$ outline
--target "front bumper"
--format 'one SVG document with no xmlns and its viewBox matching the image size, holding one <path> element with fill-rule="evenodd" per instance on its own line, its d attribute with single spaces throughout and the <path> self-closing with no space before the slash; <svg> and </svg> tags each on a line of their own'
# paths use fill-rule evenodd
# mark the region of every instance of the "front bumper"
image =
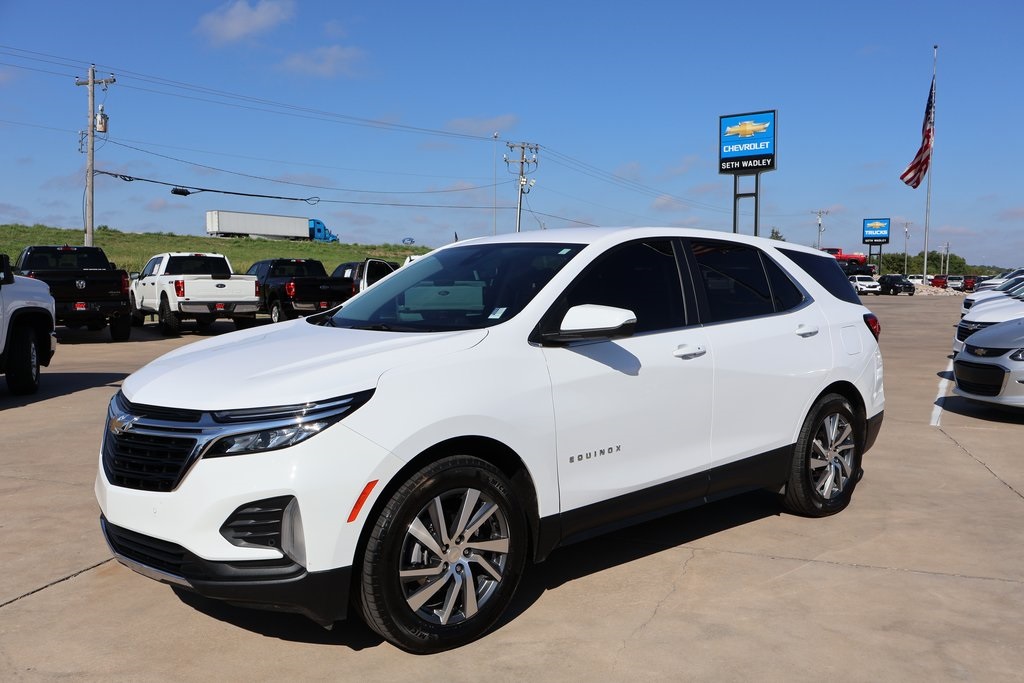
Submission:
<svg viewBox="0 0 1024 683">
<path fill-rule="evenodd" d="M 1017 408 L 1024 408 L 1024 363 L 1010 361 L 1004 358 L 999 363 L 985 362 L 976 362 L 968 359 L 974 357 L 968 352 L 964 352 L 954 363 L 954 375 L 956 382 L 954 393 L 970 400 Z"/>
<path fill-rule="evenodd" d="M 250 561 L 234 562 L 205 560 L 176 544 L 160 540 L 113 525 L 101 514 L 100 523 L 105 539 L 115 558 L 129 568 L 154 580 L 181 587 L 206 597 L 248 607 L 301 614 L 326 627 L 346 618 L 352 574 L 350 565 L 320 572 L 310 572 L 287 558 L 275 561 Z"/>
</svg>

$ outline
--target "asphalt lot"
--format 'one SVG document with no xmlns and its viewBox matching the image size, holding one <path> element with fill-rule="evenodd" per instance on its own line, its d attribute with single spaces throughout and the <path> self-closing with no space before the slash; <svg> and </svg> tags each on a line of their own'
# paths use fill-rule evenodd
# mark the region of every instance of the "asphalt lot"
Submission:
<svg viewBox="0 0 1024 683">
<path fill-rule="evenodd" d="M 202 337 L 188 330 L 178 339 L 163 339 L 151 324 L 127 343 L 110 344 L 108 334 L 59 329 L 60 344 L 38 395 L 27 399 L 0 392 L 0 680 L 306 680 L 591 681 L 682 680 L 1021 681 L 1024 659 L 1020 641 L 1024 627 L 1024 417 L 997 413 L 950 396 L 949 354 L 961 297 L 870 297 L 864 302 L 881 318 L 888 407 L 879 440 L 865 458 L 865 475 L 848 510 L 819 521 L 783 514 L 771 495 L 758 493 L 696 509 L 558 551 L 527 575 L 510 618 L 487 637 L 457 651 L 422 657 L 405 654 L 380 640 L 356 620 L 326 631 L 301 617 L 245 610 L 193 597 L 139 576 L 112 560 L 100 533 L 93 487 L 105 406 L 124 376 L 161 353 Z M 228 323 L 216 323 L 214 333 L 233 329 Z"/>
</svg>

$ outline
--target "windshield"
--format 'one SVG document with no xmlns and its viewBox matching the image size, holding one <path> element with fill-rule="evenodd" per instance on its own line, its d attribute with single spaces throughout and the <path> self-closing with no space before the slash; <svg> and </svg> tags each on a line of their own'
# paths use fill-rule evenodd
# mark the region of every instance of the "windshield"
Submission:
<svg viewBox="0 0 1024 683">
<path fill-rule="evenodd" d="M 487 327 L 506 321 L 521 311 L 558 271 L 582 249 L 584 245 L 553 243 L 490 243 L 449 248 L 415 260 L 342 307 L 327 323 L 336 327 L 412 332 L 465 330 Z"/>
</svg>

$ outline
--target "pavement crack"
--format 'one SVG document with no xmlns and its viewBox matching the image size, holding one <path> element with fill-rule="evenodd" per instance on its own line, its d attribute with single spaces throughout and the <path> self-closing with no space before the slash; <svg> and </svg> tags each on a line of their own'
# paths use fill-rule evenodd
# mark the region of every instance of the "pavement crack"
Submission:
<svg viewBox="0 0 1024 683">
<path fill-rule="evenodd" d="M 40 587 L 1 603 L 0 608 L 1 609 L 37 593 L 64 582 L 97 568 L 114 560 L 111 557 L 68 575 L 54 580 Z"/>
<path fill-rule="evenodd" d="M 943 428 L 939 426 L 939 431 L 955 445 L 959 449 L 966 455 L 986 469 L 994 478 L 1005 486 L 1019 498 L 1024 499 L 1024 493 L 1018 490 L 1011 484 L 994 471 L 989 465 L 980 459 L 958 441 Z"/>
</svg>

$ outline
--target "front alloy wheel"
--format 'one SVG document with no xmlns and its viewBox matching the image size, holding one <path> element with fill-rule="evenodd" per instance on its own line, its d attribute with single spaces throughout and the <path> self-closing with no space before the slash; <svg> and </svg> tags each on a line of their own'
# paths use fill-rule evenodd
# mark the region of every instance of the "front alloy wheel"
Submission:
<svg viewBox="0 0 1024 683">
<path fill-rule="evenodd" d="M 431 463 L 412 476 L 386 501 L 368 538 L 361 574 L 361 612 L 369 625 L 392 644 L 415 653 L 434 653 L 462 645 L 482 636 L 502 614 L 515 592 L 526 558 L 526 523 L 512 486 L 503 473 L 485 461 L 469 456 L 454 456 Z"/>
</svg>

